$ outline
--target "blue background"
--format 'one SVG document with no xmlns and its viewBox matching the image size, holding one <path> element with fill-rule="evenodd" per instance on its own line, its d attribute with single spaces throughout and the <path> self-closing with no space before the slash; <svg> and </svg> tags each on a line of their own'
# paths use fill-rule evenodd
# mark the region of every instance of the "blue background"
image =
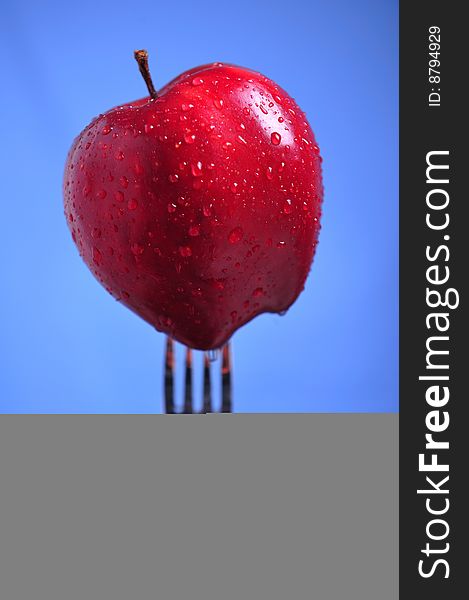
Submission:
<svg viewBox="0 0 469 600">
<path fill-rule="evenodd" d="M 0 40 L 2 141 L 0 148 L 1 187 L 0 412 L 74 412 L 159 412 L 161 408 L 161 371 L 164 337 L 111 298 L 91 276 L 75 249 L 63 217 L 61 190 L 63 166 L 71 141 L 95 114 L 147 94 L 132 55 L 134 48 L 147 47 L 156 88 L 188 68 L 212 61 L 230 62 L 261 71 L 285 88 L 307 113 L 324 156 L 325 197 L 323 227 L 316 259 L 304 293 L 285 317 L 262 315 L 234 335 L 235 407 L 238 412 L 397 411 L 398 403 L 398 12 L 396 0 L 316 0 L 209 2 L 191 0 L 120 2 L 116 0 L 68 2 L 45 0 L 3 3 Z M 181 394 L 180 368 L 177 392 Z"/>
</svg>

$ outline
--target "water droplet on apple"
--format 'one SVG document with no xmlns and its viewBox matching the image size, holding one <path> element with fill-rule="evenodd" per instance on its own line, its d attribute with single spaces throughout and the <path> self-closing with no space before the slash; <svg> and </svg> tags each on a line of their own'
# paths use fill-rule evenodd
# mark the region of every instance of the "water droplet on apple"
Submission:
<svg viewBox="0 0 469 600">
<path fill-rule="evenodd" d="M 172 183 L 173 183 L 177 182 L 179 178 L 178 174 L 170 174 L 168 177 L 168 181 Z"/>
<path fill-rule="evenodd" d="M 133 198 L 132 198 L 128 201 L 127 205 L 129 210 L 134 210 L 138 207 L 138 203 L 137 199 Z"/>
<path fill-rule="evenodd" d="M 120 185 L 125 189 L 127 188 L 129 183 L 127 177 L 123 176 L 122 175 L 119 179 Z"/>
<path fill-rule="evenodd" d="M 213 349 L 208 351 L 208 357 L 210 362 L 215 362 L 218 358 L 219 354 L 219 350 L 217 349 Z"/>
<path fill-rule="evenodd" d="M 191 83 L 192 83 L 193 86 L 199 86 L 203 84 L 204 82 L 204 80 L 203 79 L 199 77 L 194 77 L 196 78 L 193 78 Z"/>
<path fill-rule="evenodd" d="M 182 257 L 189 257 L 192 255 L 192 251 L 190 247 L 188 246 L 180 246 L 179 248 L 179 252 Z"/>
<path fill-rule="evenodd" d="M 188 133 L 184 135 L 184 140 L 187 144 L 191 144 L 194 143 L 195 139 L 195 135 L 193 134 Z"/>
<path fill-rule="evenodd" d="M 193 176 L 196 177 L 200 177 L 202 174 L 203 170 L 203 166 L 201 161 L 196 162 L 198 163 L 192 163 L 191 166 L 191 171 Z"/>
<path fill-rule="evenodd" d="M 98 248 L 94 247 L 93 246 L 92 253 L 92 258 L 94 263 L 98 266 L 101 264 L 102 256 L 102 255 Z"/>
<path fill-rule="evenodd" d="M 281 136 L 279 133 L 275 132 L 274 131 L 271 135 L 271 143 L 276 146 L 280 144 L 281 140 Z"/>
<path fill-rule="evenodd" d="M 200 232 L 200 228 L 198 225 L 194 225 L 190 227 L 188 232 L 190 237 L 195 237 L 199 236 Z"/>
<path fill-rule="evenodd" d="M 116 160 L 118 160 L 120 161 L 124 159 L 124 155 L 123 151 L 117 151 L 114 156 L 115 156 Z"/>
<path fill-rule="evenodd" d="M 220 110 L 223 108 L 223 104 L 224 104 L 223 100 L 218 98 L 214 98 L 213 101 L 214 106 L 219 110 Z"/>
<path fill-rule="evenodd" d="M 102 130 L 102 134 L 104 135 L 108 135 L 111 131 L 112 129 L 109 125 L 105 125 Z"/>
<path fill-rule="evenodd" d="M 267 179 L 272 180 L 273 178 L 273 170 L 271 166 L 268 166 L 266 170 L 266 175 Z"/>
<path fill-rule="evenodd" d="M 235 244 L 239 242 L 243 237 L 243 232 L 242 228 L 238 226 L 231 231 L 228 237 L 229 242 L 233 244 Z"/>
<path fill-rule="evenodd" d="M 137 243 L 133 243 L 131 246 L 131 252 L 136 256 L 142 255 L 144 251 L 144 246 L 141 245 Z"/>
<path fill-rule="evenodd" d="M 286 199 L 283 209 L 284 214 L 291 214 L 293 209 L 292 204 L 292 200 L 290 199 Z"/>
<path fill-rule="evenodd" d="M 263 104 L 259 104 L 261 105 L 259 107 L 263 114 L 264 113 L 266 115 L 268 114 L 268 110 L 265 108 Z"/>
<path fill-rule="evenodd" d="M 100 190 L 96 193 L 96 197 L 100 199 L 102 199 L 106 198 L 107 194 L 108 193 L 104 190 Z"/>
<path fill-rule="evenodd" d="M 114 193 L 114 197 L 116 201 L 120 203 L 124 201 L 124 196 L 123 192 L 119 191 L 117 191 Z"/>
<path fill-rule="evenodd" d="M 264 295 L 264 291 L 262 287 L 259 287 L 255 289 L 252 294 L 255 297 L 260 297 Z"/>
<path fill-rule="evenodd" d="M 194 108 L 194 105 L 190 103 L 182 103 L 181 106 L 182 111 L 185 112 L 186 112 Z"/>
<path fill-rule="evenodd" d="M 167 207 L 168 213 L 174 213 L 176 211 L 177 207 L 174 203 L 168 203 Z"/>
</svg>

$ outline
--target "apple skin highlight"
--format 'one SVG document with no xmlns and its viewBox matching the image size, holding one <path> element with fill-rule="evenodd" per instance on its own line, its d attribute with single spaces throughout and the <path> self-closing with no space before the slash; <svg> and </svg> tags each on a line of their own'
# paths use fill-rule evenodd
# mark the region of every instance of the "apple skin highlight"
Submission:
<svg viewBox="0 0 469 600">
<path fill-rule="evenodd" d="M 282 312 L 288 309 L 302 291 L 312 263 L 319 233 L 323 190 L 320 152 L 311 128 L 303 112 L 283 89 L 261 74 L 236 66 L 217 63 L 190 69 L 147 98 L 116 107 L 94 119 L 75 140 L 67 158 L 63 185 L 65 214 L 73 238 L 85 263 L 109 293 L 161 332 L 190 347 L 203 350 L 220 348 L 238 328 L 262 312 Z"/>
</svg>

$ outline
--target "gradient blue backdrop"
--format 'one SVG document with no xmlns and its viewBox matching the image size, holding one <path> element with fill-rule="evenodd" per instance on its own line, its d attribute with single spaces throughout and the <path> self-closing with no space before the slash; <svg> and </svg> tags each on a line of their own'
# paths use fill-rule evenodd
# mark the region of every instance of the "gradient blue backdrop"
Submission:
<svg viewBox="0 0 469 600">
<path fill-rule="evenodd" d="M 263 315 L 235 334 L 235 410 L 258 412 L 319 411 L 397 411 L 398 401 L 398 153 L 398 9 L 396 0 L 269 0 L 240 0 L 230 3 L 187 0 L 91 1 L 69 2 L 47 0 L 3 3 L 0 44 L 0 60 L 3 85 L 0 157 L 1 183 L 0 412 L 160 412 L 163 336 L 109 297 L 88 271 L 71 241 L 62 212 L 61 183 L 65 157 L 72 140 L 96 113 L 146 94 L 131 52 L 138 47 L 149 48 L 154 81 L 158 88 L 187 68 L 212 61 L 232 62 L 261 71 L 289 91 L 307 113 L 324 155 L 325 198 L 323 228 L 315 262 L 305 291 L 286 316 Z"/>
</svg>

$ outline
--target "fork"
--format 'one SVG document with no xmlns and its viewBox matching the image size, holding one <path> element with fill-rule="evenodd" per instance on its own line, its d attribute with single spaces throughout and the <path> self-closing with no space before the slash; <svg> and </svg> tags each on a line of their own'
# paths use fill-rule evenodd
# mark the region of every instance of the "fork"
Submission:
<svg viewBox="0 0 469 600">
<path fill-rule="evenodd" d="M 174 348 L 174 341 L 168 336 L 166 340 L 166 345 L 164 369 L 164 387 L 165 409 L 166 414 L 204 414 L 217 412 L 226 413 L 232 413 L 231 351 L 229 342 L 223 346 L 221 353 L 221 407 L 218 412 L 214 407 L 212 397 L 211 374 L 211 362 L 215 362 L 218 353 L 204 352 L 203 361 L 203 396 L 202 409 L 199 411 L 194 409 L 192 379 L 193 381 L 192 349 L 187 347 L 185 353 L 184 399 L 181 412 L 176 410 L 174 388 L 175 355 Z"/>
</svg>

